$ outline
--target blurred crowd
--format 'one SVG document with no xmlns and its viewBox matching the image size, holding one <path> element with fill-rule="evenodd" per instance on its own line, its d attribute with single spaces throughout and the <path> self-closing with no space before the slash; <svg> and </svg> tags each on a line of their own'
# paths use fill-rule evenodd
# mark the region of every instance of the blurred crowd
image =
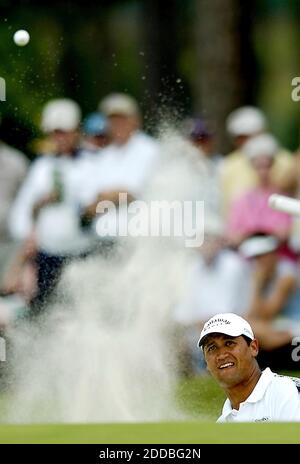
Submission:
<svg viewBox="0 0 300 464">
<path fill-rule="evenodd" d="M 191 147 L 205 169 L 214 200 L 213 205 L 205 205 L 205 243 L 193 251 L 194 255 L 190 268 L 186 270 L 186 284 L 183 298 L 174 309 L 173 320 L 181 335 L 184 362 L 192 372 L 198 372 L 202 366 L 194 343 L 204 322 L 216 313 L 235 312 L 250 320 L 259 339 L 262 351 L 271 366 L 281 363 L 280 367 L 297 367 L 291 363 L 290 349 L 293 338 L 300 335 L 300 224 L 297 219 L 285 213 L 273 210 L 268 206 L 268 199 L 274 192 L 300 199 L 300 159 L 298 153 L 289 153 L 269 131 L 266 117 L 260 109 L 248 106 L 235 109 L 224 122 L 233 149 L 232 153 L 219 153 L 215 148 L 216 134 L 212 122 L 199 117 L 187 119 L 181 126 L 181 135 Z M 24 154 L 1 142 L 0 149 L 0 241 L 0 274 L 1 278 L 0 325 L 4 327 L 23 317 L 34 319 L 51 307 L 57 285 L 66 264 L 75 260 L 79 261 L 104 249 L 98 233 L 102 217 L 97 214 L 97 206 L 102 199 L 111 201 L 121 209 L 119 193 L 127 193 L 127 202 L 142 199 L 148 183 L 160 166 L 160 141 L 144 132 L 141 110 L 134 98 L 126 94 L 116 93 L 107 96 L 99 104 L 99 109 L 82 120 L 81 110 L 76 102 L 66 98 L 50 100 L 44 107 L 41 117 L 41 128 L 45 136 L 40 146 L 40 153 L 31 164 Z"/>
</svg>

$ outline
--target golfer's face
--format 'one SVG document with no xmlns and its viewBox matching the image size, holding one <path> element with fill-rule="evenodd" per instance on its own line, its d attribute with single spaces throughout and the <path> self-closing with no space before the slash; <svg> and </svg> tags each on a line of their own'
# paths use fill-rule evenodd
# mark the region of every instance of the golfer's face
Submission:
<svg viewBox="0 0 300 464">
<path fill-rule="evenodd" d="M 242 336 L 232 337 L 221 334 L 212 334 L 208 339 L 204 347 L 204 354 L 208 369 L 222 387 L 232 387 L 248 379 L 252 371 L 253 371 L 254 359 L 258 352 L 257 340 L 251 341 L 250 347 Z"/>
</svg>

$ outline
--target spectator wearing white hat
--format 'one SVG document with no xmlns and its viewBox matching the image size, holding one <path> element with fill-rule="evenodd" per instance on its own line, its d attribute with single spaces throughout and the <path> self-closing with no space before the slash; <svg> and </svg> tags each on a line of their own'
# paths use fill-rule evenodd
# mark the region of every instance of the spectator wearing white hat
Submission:
<svg viewBox="0 0 300 464">
<path fill-rule="evenodd" d="M 246 301 L 246 290 L 244 285 L 246 272 L 245 264 L 238 253 L 225 247 L 224 236 L 224 229 L 221 221 L 219 217 L 206 215 L 204 220 L 205 232 L 204 244 L 199 248 L 195 250 L 194 259 L 189 274 L 186 297 L 182 303 L 176 308 L 176 316 L 178 320 L 187 325 L 193 324 L 200 325 L 208 318 L 212 316 L 216 309 L 220 312 L 241 312 L 247 308 L 241 308 L 241 296 Z"/>
<path fill-rule="evenodd" d="M 288 214 L 271 209 L 268 204 L 269 196 L 273 193 L 278 192 L 278 188 L 274 184 L 272 176 L 272 168 L 276 162 L 279 150 L 279 147 L 274 137 L 269 134 L 263 133 L 249 139 L 243 147 L 244 156 L 246 160 L 256 174 L 258 181 L 258 186 L 249 189 L 237 197 L 233 203 L 229 211 L 227 230 L 227 236 L 230 242 L 233 246 L 237 246 L 248 236 L 258 231 L 276 235 L 282 240 L 287 240 L 292 226 L 292 219 Z"/>
<path fill-rule="evenodd" d="M 158 142 L 141 130 L 142 120 L 139 107 L 135 99 L 127 94 L 119 93 L 113 93 L 104 98 L 99 105 L 99 110 L 106 116 L 108 123 L 108 133 L 111 143 L 103 149 L 89 181 L 89 193 L 87 190 L 81 201 L 84 208 L 83 217 L 94 219 L 98 203 L 102 200 L 112 201 L 119 208 L 119 193 L 126 193 L 128 202 L 142 197 L 147 182 L 154 170 L 158 159 Z"/>
<path fill-rule="evenodd" d="M 36 245 L 37 254 L 36 258 L 38 277 L 38 293 L 35 299 L 35 308 L 40 311 L 56 285 L 64 264 L 67 260 L 80 256 L 89 250 L 91 240 L 80 230 L 78 207 L 76 200 L 78 186 L 75 181 L 76 177 L 76 164 L 74 160 L 78 149 L 78 130 L 81 116 L 81 112 L 77 103 L 68 99 L 57 99 L 49 102 L 43 109 L 41 127 L 52 141 L 55 148 L 55 154 L 45 155 L 34 161 L 16 199 L 10 215 L 10 229 L 13 237 L 21 242 L 33 237 Z"/>
<path fill-rule="evenodd" d="M 237 109 L 228 116 L 226 124 L 228 133 L 236 149 L 225 157 L 221 172 L 221 185 L 223 197 L 223 209 L 225 217 L 227 217 L 231 204 L 237 196 L 258 184 L 257 174 L 245 156 L 244 151 L 245 143 L 251 138 L 266 132 L 267 128 L 267 122 L 265 116 L 261 110 L 255 107 L 250 106 L 246 106 Z M 287 150 L 280 148 L 271 172 L 272 181 L 278 188 L 285 184 L 286 177 L 291 175 L 291 173 L 294 169 L 294 162 L 293 158 Z"/>
<path fill-rule="evenodd" d="M 242 242 L 239 248 L 240 253 L 251 262 L 252 273 L 251 278 L 253 281 L 251 298 L 249 303 L 248 316 L 255 319 L 273 322 L 278 315 L 283 311 L 294 291 L 297 285 L 297 275 L 298 269 L 296 264 L 280 256 L 278 252 L 280 246 L 280 242 L 276 237 L 262 233 L 258 233 L 250 236 Z M 300 315 L 298 320 L 300 321 Z"/>
<path fill-rule="evenodd" d="M 250 291 L 247 308 L 245 315 L 252 323 L 255 328 L 262 347 L 266 352 L 264 356 L 277 367 L 295 369 L 296 365 L 291 358 L 291 342 L 294 336 L 300 336 L 300 316 L 299 311 L 300 293 L 298 280 L 298 264 L 280 255 L 280 241 L 274 236 L 263 233 L 256 233 L 244 240 L 239 248 L 239 253 L 249 262 L 249 277 Z M 269 353 L 276 348 L 276 354 Z"/>
<path fill-rule="evenodd" d="M 224 236 L 224 228 L 219 216 L 206 215 L 204 220 L 205 232 L 204 244 L 199 248 L 195 250 L 194 255 L 186 272 L 185 292 L 182 299 L 174 310 L 174 317 L 175 321 L 182 332 L 182 340 L 184 341 L 183 354 L 186 354 L 187 363 L 191 363 L 192 371 L 197 372 L 201 366 L 201 360 L 199 360 L 199 352 L 196 348 L 194 341 L 199 328 L 203 327 L 205 321 L 217 312 L 233 312 L 242 314 L 246 312 L 250 296 L 249 275 L 249 266 L 238 253 L 225 247 Z"/>
</svg>

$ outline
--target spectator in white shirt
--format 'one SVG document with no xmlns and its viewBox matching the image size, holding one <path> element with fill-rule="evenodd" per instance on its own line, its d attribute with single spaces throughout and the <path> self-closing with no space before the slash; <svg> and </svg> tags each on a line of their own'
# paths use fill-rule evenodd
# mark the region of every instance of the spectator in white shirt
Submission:
<svg viewBox="0 0 300 464">
<path fill-rule="evenodd" d="M 223 230 L 221 221 L 217 218 L 210 217 L 206 214 L 205 219 L 205 237 L 204 242 L 200 248 L 195 250 L 195 256 L 191 263 L 190 271 L 187 274 L 187 280 L 185 296 L 175 311 L 175 317 L 178 322 L 187 326 L 194 324 L 198 329 L 203 326 L 205 321 L 217 312 L 239 312 L 241 313 L 247 309 L 247 293 L 249 293 L 249 286 L 247 282 L 247 277 L 249 270 L 247 263 L 235 252 L 225 247 L 225 243 L 222 233 Z M 241 301 L 245 302 L 246 307 L 241 306 Z"/>
<path fill-rule="evenodd" d="M 287 422 L 300 421 L 300 401 L 299 397 L 300 379 L 276 375 L 268 368 L 262 372 L 256 360 L 259 351 L 258 342 L 248 322 L 236 314 L 230 313 L 225 313 L 216 315 L 206 322 L 197 345 L 202 347 L 208 370 L 226 393 L 227 399 L 224 404 L 223 411 L 217 422 L 263 422 L 270 421 L 277 422 L 282 421 Z"/>
<path fill-rule="evenodd" d="M 95 217 L 97 206 L 100 201 L 112 201 L 119 209 L 119 215 L 123 207 L 119 203 L 119 193 L 126 193 L 128 203 L 136 199 L 141 199 L 147 182 L 153 172 L 158 156 L 158 143 L 151 137 L 141 131 L 141 115 L 137 102 L 129 95 L 116 93 L 109 95 L 100 102 L 99 109 L 108 119 L 108 133 L 111 142 L 108 147 L 103 149 L 96 165 L 90 174 L 88 185 L 81 198 L 83 209 L 83 219 L 92 221 Z"/>
<path fill-rule="evenodd" d="M 81 256 L 88 251 L 90 246 L 89 237 L 82 232 L 79 226 L 79 213 L 76 201 L 76 192 L 78 188 L 76 184 L 76 164 L 74 160 L 78 151 L 79 134 L 78 130 L 81 114 L 79 106 L 70 99 L 58 99 L 50 101 L 45 107 L 42 116 L 42 129 L 51 139 L 55 148 L 55 154 L 41 156 L 33 163 L 17 197 L 10 216 L 10 229 L 14 238 L 23 242 L 34 236 L 37 253 L 36 257 L 38 278 L 38 293 L 34 300 L 34 308 L 38 311 L 46 304 L 60 276 L 64 264 L 70 259 Z"/>
<path fill-rule="evenodd" d="M 184 368 L 200 373 L 204 366 L 201 354 L 196 348 L 194 341 L 196 335 L 202 328 L 206 320 L 213 316 L 217 312 L 233 312 L 242 314 L 247 309 L 250 290 L 248 275 L 249 271 L 248 265 L 236 252 L 225 247 L 225 242 L 223 235 L 222 221 L 217 217 L 205 215 L 205 241 L 199 249 L 195 249 L 193 258 L 190 267 L 186 273 L 185 291 L 182 299 L 175 308 L 174 319 L 181 331 L 184 345 L 182 349 L 182 358 L 185 362 Z"/>
</svg>

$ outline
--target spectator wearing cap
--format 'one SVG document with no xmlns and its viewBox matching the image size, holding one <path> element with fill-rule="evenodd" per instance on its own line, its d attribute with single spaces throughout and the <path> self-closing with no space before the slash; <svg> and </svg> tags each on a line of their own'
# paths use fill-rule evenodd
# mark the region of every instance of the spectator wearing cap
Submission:
<svg viewBox="0 0 300 464">
<path fill-rule="evenodd" d="M 190 121 L 189 137 L 195 147 L 199 149 L 200 153 L 204 155 L 209 163 L 212 171 L 218 171 L 223 160 L 223 156 L 215 152 L 214 141 L 214 133 L 207 121 L 201 118 L 195 118 Z"/>
<path fill-rule="evenodd" d="M 252 268 L 253 291 L 248 314 L 251 317 L 268 321 L 272 320 L 282 311 L 288 300 L 292 292 L 296 288 L 297 282 L 297 266 L 289 260 L 280 257 L 278 253 L 280 242 L 277 237 L 261 233 L 256 233 L 243 241 L 239 248 L 240 253 L 247 259 L 251 260 Z"/>
<path fill-rule="evenodd" d="M 86 116 L 82 124 L 82 134 L 81 149 L 88 152 L 95 153 L 106 146 L 108 143 L 107 120 L 101 113 L 97 112 L 93 112 Z"/>
<path fill-rule="evenodd" d="M 73 157 L 77 153 L 79 141 L 79 126 L 81 118 L 81 110 L 77 103 L 67 98 L 62 98 L 60 99 L 55 99 L 48 102 L 45 106 L 42 112 L 41 129 L 48 137 L 53 148 L 54 154 Z"/>
<path fill-rule="evenodd" d="M 99 109 L 108 120 L 108 133 L 110 140 L 110 144 L 104 148 L 89 182 L 90 191 L 82 198 L 83 212 L 83 217 L 93 219 L 96 214 L 97 204 L 102 200 L 109 200 L 119 206 L 119 193 L 126 193 L 128 202 L 142 197 L 146 185 L 154 170 L 158 159 L 158 142 L 141 130 L 142 119 L 140 110 L 135 99 L 127 94 L 113 93 L 104 98 L 99 105 Z"/>
<path fill-rule="evenodd" d="M 186 273 L 185 291 L 182 299 L 174 310 L 174 319 L 183 332 L 182 337 L 185 341 L 184 349 L 187 353 L 187 359 L 192 361 L 192 370 L 197 372 L 199 365 L 199 353 L 196 349 L 194 342 L 197 332 L 207 319 L 214 315 L 215 311 L 242 313 L 246 311 L 250 294 L 249 279 L 249 268 L 246 262 L 240 257 L 238 253 L 225 247 L 223 226 L 219 216 L 206 215 L 204 224 L 205 230 L 205 239 L 203 244 L 200 248 L 195 250 L 194 254 Z"/>
<path fill-rule="evenodd" d="M 247 318 L 254 323 L 259 331 L 263 346 L 266 350 L 271 349 L 278 348 L 289 343 L 293 337 L 300 334 L 300 325 L 299 302 L 300 294 L 298 284 L 298 266 L 290 260 L 289 260 L 279 254 L 280 242 L 277 237 L 260 232 L 246 238 L 241 244 L 239 248 L 240 254 L 249 261 L 251 289 L 249 303 L 246 313 Z M 268 324 L 272 328 L 273 332 L 262 330 L 264 324 Z"/>
<path fill-rule="evenodd" d="M 134 98 L 129 95 L 121 93 L 113 93 L 105 97 L 99 104 L 99 109 L 108 119 L 108 128 L 112 144 L 121 145 L 127 144 L 131 137 L 139 131 L 141 124 L 141 113 L 138 104 Z"/>
<path fill-rule="evenodd" d="M 236 312 L 241 311 L 246 308 L 241 308 L 241 295 L 245 295 L 242 284 L 245 280 L 245 266 L 238 253 L 226 248 L 223 236 L 224 233 L 220 218 L 207 215 L 205 218 L 205 239 L 203 244 L 199 249 L 195 250 L 195 260 L 192 266 L 191 277 L 187 292 L 187 299 L 184 304 L 180 305 L 178 315 L 179 319 L 186 323 L 200 323 L 211 316 L 216 308 L 221 312 L 231 311 Z"/>
<path fill-rule="evenodd" d="M 89 195 L 90 190 L 93 185 L 93 179 L 96 184 L 98 181 L 98 159 L 102 156 L 103 150 L 109 143 L 107 119 L 104 115 L 98 112 L 94 112 L 87 115 L 82 124 L 81 131 L 82 137 L 81 139 L 79 155 L 75 161 L 76 167 L 76 184 L 81 188 L 77 190 L 78 202 L 80 206 L 82 199 Z M 87 227 L 84 232 L 89 233 Z"/>
<path fill-rule="evenodd" d="M 202 118 L 195 118 L 187 122 L 187 129 L 188 139 L 192 142 L 193 146 L 196 150 L 196 155 L 195 160 L 197 160 L 195 168 L 195 172 L 197 172 L 197 164 L 199 165 L 200 171 L 199 183 L 203 184 L 203 168 L 205 170 L 208 181 L 205 190 L 205 204 L 207 209 L 208 207 L 211 213 L 221 216 L 222 212 L 222 205 L 220 179 L 220 171 L 223 160 L 223 156 L 215 152 L 214 147 L 214 133 L 208 122 Z"/>
<path fill-rule="evenodd" d="M 291 230 L 292 220 L 288 214 L 271 209 L 268 204 L 269 196 L 273 193 L 278 192 L 278 188 L 274 184 L 272 178 L 272 168 L 278 155 L 279 147 L 274 137 L 269 134 L 264 133 L 251 138 L 243 147 L 244 155 L 256 174 L 258 181 L 258 186 L 247 191 L 236 198 L 229 212 L 229 216 L 227 228 L 227 236 L 231 244 L 235 246 L 239 245 L 244 238 L 258 231 L 276 235 L 282 240 L 287 239 Z"/>
<path fill-rule="evenodd" d="M 227 117 L 227 131 L 232 140 L 235 150 L 227 155 L 222 166 L 221 177 L 221 183 L 223 202 L 223 211 L 226 218 L 235 198 L 251 188 L 255 187 L 258 183 L 258 178 L 253 166 L 249 164 L 244 152 L 245 143 L 251 138 L 266 132 L 267 128 L 267 122 L 265 116 L 262 111 L 255 107 L 247 106 L 236 109 Z M 287 150 L 281 148 L 277 154 L 276 160 L 272 168 L 271 176 L 273 184 L 278 187 L 285 186 L 287 176 L 290 177 L 291 173 L 294 169 L 294 160 Z"/>
<path fill-rule="evenodd" d="M 34 238 L 36 253 L 38 292 L 34 302 L 34 307 L 38 312 L 46 304 L 58 280 L 64 264 L 70 259 L 78 257 L 87 252 L 90 246 L 89 238 L 84 235 L 79 226 L 78 206 L 75 199 L 78 187 L 74 181 L 76 170 L 75 158 L 78 151 L 79 131 L 81 112 L 77 103 L 68 99 L 57 99 L 49 102 L 43 109 L 41 127 L 52 141 L 56 154 L 45 155 L 34 161 L 13 205 L 10 217 L 10 229 L 13 237 L 21 242 Z"/>
</svg>

